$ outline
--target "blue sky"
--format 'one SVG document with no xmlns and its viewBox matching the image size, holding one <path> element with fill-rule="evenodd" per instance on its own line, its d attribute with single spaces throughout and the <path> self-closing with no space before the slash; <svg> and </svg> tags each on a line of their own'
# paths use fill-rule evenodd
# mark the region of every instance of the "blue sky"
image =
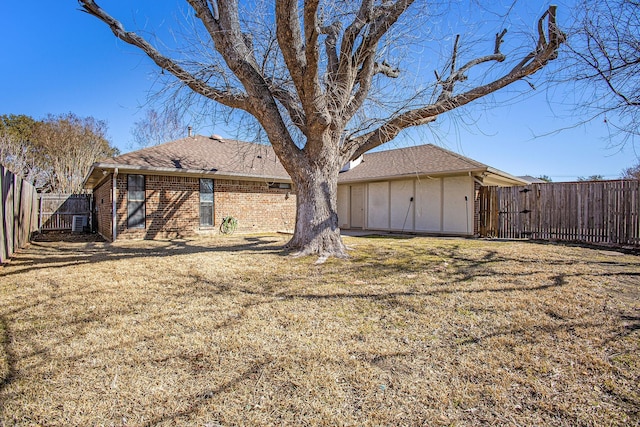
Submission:
<svg viewBox="0 0 640 427">
<path fill-rule="evenodd" d="M 39 119 L 49 113 L 56 114 L 72 112 L 80 116 L 91 116 L 108 122 L 110 141 L 123 152 L 130 151 L 132 124 L 143 117 L 143 108 L 154 85 L 156 68 L 147 58 L 114 37 L 107 27 L 96 19 L 79 11 L 76 1 L 35 0 L 28 2 L 3 1 L 0 5 L 0 37 L 4 44 L 0 58 L 0 114 L 25 114 Z M 612 147 L 617 141 L 608 139 L 607 125 L 601 120 L 578 126 L 571 126 L 581 120 L 579 113 L 560 103 L 567 94 L 558 88 L 550 92 L 539 90 L 522 100 L 511 101 L 512 92 L 496 95 L 493 102 L 483 102 L 464 111 L 476 123 L 469 129 L 457 126 L 453 120 L 443 118 L 436 136 L 428 129 L 401 135 L 388 148 L 421 142 L 434 143 L 515 175 L 548 175 L 555 181 L 570 181 L 579 176 L 600 175 L 613 179 L 618 177 L 623 169 L 638 162 L 632 146 Z M 178 2 L 172 0 L 160 2 L 151 0 L 119 1 L 102 0 L 101 5 L 112 14 L 130 23 L 135 17 L 137 26 L 144 28 L 148 22 L 160 22 L 165 26 L 174 16 L 168 10 L 175 9 Z M 234 136 L 223 128 L 196 127 L 196 133 Z M 539 9 L 543 7 L 543 2 L 529 2 Z M 147 19 L 144 14 L 155 14 Z"/>
</svg>

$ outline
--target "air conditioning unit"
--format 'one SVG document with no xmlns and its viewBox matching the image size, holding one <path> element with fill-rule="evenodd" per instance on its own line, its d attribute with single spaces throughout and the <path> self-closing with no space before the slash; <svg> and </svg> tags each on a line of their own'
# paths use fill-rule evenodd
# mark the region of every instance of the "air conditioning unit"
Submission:
<svg viewBox="0 0 640 427">
<path fill-rule="evenodd" d="M 73 215 L 72 220 L 72 232 L 83 232 L 85 226 L 87 226 L 88 222 L 88 218 L 87 216 L 79 215 Z"/>
</svg>

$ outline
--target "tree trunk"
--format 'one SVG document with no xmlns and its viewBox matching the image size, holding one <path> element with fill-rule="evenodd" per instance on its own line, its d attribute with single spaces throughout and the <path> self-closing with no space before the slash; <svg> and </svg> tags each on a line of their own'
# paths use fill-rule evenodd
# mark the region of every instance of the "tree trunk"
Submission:
<svg viewBox="0 0 640 427">
<path fill-rule="evenodd" d="M 298 251 L 295 255 L 318 255 L 322 257 L 329 257 L 333 256 L 342 258 L 347 257 L 346 248 L 341 239 L 338 223 L 337 204 L 337 183 L 339 168 L 334 166 L 328 167 L 325 163 L 324 167 L 318 166 L 304 170 L 299 176 L 292 176 L 297 196 L 297 215 L 294 235 L 287 245 L 290 248 Z"/>
</svg>

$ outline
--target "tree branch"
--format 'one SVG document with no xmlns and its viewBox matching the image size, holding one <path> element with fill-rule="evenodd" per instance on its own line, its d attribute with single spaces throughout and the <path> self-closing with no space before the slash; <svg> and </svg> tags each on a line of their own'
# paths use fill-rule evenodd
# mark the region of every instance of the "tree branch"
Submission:
<svg viewBox="0 0 640 427">
<path fill-rule="evenodd" d="M 320 33 L 326 35 L 325 42 L 325 49 L 327 56 L 328 65 L 327 66 L 327 73 L 334 76 L 338 69 L 338 63 L 337 42 L 342 26 L 341 21 L 336 21 L 328 26 L 320 27 Z"/>
<path fill-rule="evenodd" d="M 304 89 L 303 75 L 306 64 L 306 59 L 304 52 L 303 37 L 301 31 L 296 0 L 282 0 L 276 2 L 276 33 L 279 45 L 288 69 L 298 93 L 302 93 Z"/>
<path fill-rule="evenodd" d="M 399 77 L 400 72 L 398 68 L 391 67 L 386 61 L 379 63 L 373 61 L 373 57 L 369 56 L 363 64 L 356 77 L 356 90 L 348 103 L 342 110 L 341 117 L 345 120 L 349 119 L 360 109 L 367 98 L 373 82 L 373 76 L 377 74 L 382 74 L 390 78 L 395 78 Z"/>
<path fill-rule="evenodd" d="M 360 7 L 353 22 L 348 26 L 344 33 L 340 49 L 340 67 L 343 68 L 347 65 L 345 62 L 351 59 L 356 40 L 358 36 L 367 23 L 370 21 L 372 13 L 374 1 L 372 0 L 362 0 Z M 341 74 L 346 70 L 339 68 L 338 73 Z"/>
<path fill-rule="evenodd" d="M 127 43 L 139 48 L 161 68 L 168 71 L 190 88 L 197 93 L 231 108 L 236 108 L 247 110 L 248 106 L 246 94 L 235 92 L 228 90 L 221 90 L 208 85 L 183 68 L 174 61 L 162 54 L 144 39 L 135 33 L 126 31 L 123 25 L 104 11 L 92 0 L 78 0 L 85 12 L 99 19 L 107 24 L 116 37 Z"/>
<path fill-rule="evenodd" d="M 475 66 L 488 62 L 502 62 L 507 58 L 499 52 L 499 48 L 506 33 L 506 29 L 500 33 L 496 34 L 496 38 L 494 50 L 494 54 L 488 55 L 474 59 L 468 62 L 459 69 L 455 69 L 456 65 L 459 39 L 459 34 L 456 38 L 451 60 L 451 69 L 449 77 L 444 81 L 438 81 L 442 86 L 442 91 L 436 102 L 441 102 L 450 99 L 454 90 L 455 83 L 459 81 L 464 81 L 468 78 L 465 73 Z M 436 77 L 440 80 L 439 76 L 436 72 Z"/>
<path fill-rule="evenodd" d="M 319 80 L 319 46 L 318 39 L 320 32 L 317 15 L 318 14 L 319 0 L 306 0 L 304 7 L 304 23 L 306 66 L 304 70 L 304 96 L 302 100 L 307 118 L 310 119 L 307 124 L 308 127 L 317 127 L 319 130 L 327 128 L 331 122 L 331 116 L 327 108 L 325 96 L 322 92 Z"/>
<path fill-rule="evenodd" d="M 196 12 L 196 16 L 201 20 L 215 44 L 216 50 L 222 57 L 229 68 L 244 86 L 246 93 L 235 93 L 229 90 L 219 90 L 208 85 L 201 79 L 183 69 L 174 61 L 163 55 L 136 33 L 125 31 L 121 23 L 110 16 L 96 4 L 94 0 L 78 0 L 85 11 L 106 23 L 117 37 L 126 42 L 139 48 L 158 65 L 171 73 L 195 92 L 231 108 L 238 108 L 248 112 L 255 117 L 265 130 L 275 151 L 286 169 L 291 171 L 300 155 L 300 151 L 293 140 L 282 117 L 274 96 L 269 89 L 269 85 L 262 75 L 253 55 L 248 46 L 240 29 L 237 0 L 209 0 L 215 6 L 212 12 L 207 0 L 187 0 Z"/>
<path fill-rule="evenodd" d="M 372 0 L 363 0 L 360 8 L 354 20 L 347 28 L 343 37 L 340 53 L 338 69 L 332 80 L 333 86 L 329 92 L 330 102 L 334 107 L 343 121 L 347 123 L 359 108 L 368 95 L 374 75 L 380 73 L 390 77 L 396 76 L 398 72 L 385 63 L 375 65 L 375 58 L 377 45 L 381 38 L 415 0 L 399 0 L 394 3 L 385 2 L 380 6 L 375 7 Z M 363 38 L 354 53 L 355 43 L 359 36 Z M 360 34 L 367 29 L 366 35 Z"/>
<path fill-rule="evenodd" d="M 283 56 L 307 118 L 307 129 L 312 128 L 325 129 L 329 124 L 331 119 L 326 108 L 324 97 L 320 90 L 318 71 L 318 39 L 319 31 L 317 23 L 317 11 L 319 4 L 318 0 L 306 1 L 304 7 L 304 40 L 301 30 L 301 24 L 298 15 L 298 2 L 294 0 L 276 1 L 276 32 Z"/>
<path fill-rule="evenodd" d="M 194 9 L 214 42 L 217 50 L 233 73 L 242 83 L 247 92 L 249 105 L 247 111 L 254 116 L 265 130 L 276 153 L 287 170 L 291 170 L 295 162 L 300 156 L 300 151 L 293 140 L 281 115 L 276 102 L 278 95 L 294 122 L 299 118 L 294 111 L 287 107 L 287 99 L 283 94 L 283 90 L 278 90 L 276 95 L 272 91 L 273 87 L 262 74 L 262 69 L 258 64 L 253 53 L 251 45 L 241 30 L 238 12 L 238 0 L 187 0 Z M 214 7 L 213 12 L 208 6 L 209 1 Z"/>
<path fill-rule="evenodd" d="M 545 62 L 539 65 L 544 66 L 550 60 L 557 59 L 557 52 L 559 45 L 565 42 L 565 36 L 559 29 L 556 24 L 556 6 L 551 5 L 538 21 L 538 29 L 539 37 L 536 49 L 527 55 L 513 68 L 512 72 L 516 72 L 531 65 L 532 61 L 540 60 L 543 57 Z M 544 18 L 548 16 L 548 23 L 549 41 L 547 43 L 543 28 Z"/>
<path fill-rule="evenodd" d="M 302 133 L 306 134 L 307 130 L 306 123 L 306 118 L 304 112 L 300 107 L 300 103 L 293 93 L 277 83 L 269 81 L 270 89 L 273 95 L 286 110 L 294 125 L 299 128 Z"/>
<path fill-rule="evenodd" d="M 362 58 L 369 52 L 374 51 L 382 36 L 387 33 L 389 29 L 408 8 L 415 0 L 398 0 L 396 3 L 387 5 L 384 3 L 380 7 L 375 8 L 368 33 L 363 39 L 354 56 L 355 59 Z M 358 60 L 356 63 L 360 63 Z"/>
<path fill-rule="evenodd" d="M 374 75 L 377 74 L 382 74 L 390 78 L 397 78 L 400 76 L 400 72 L 399 68 L 390 66 L 386 61 L 382 61 L 382 63 L 377 63 L 379 62 L 374 63 L 374 67 L 373 71 Z"/>
<path fill-rule="evenodd" d="M 356 158 L 362 154 L 394 138 L 400 131 L 409 127 L 420 125 L 434 121 L 441 114 L 467 104 L 472 101 L 502 88 L 525 77 L 533 74 L 542 68 L 549 61 L 557 57 L 557 51 L 560 45 L 564 40 L 564 36 L 555 25 L 555 7 L 551 6 L 540 20 L 549 17 L 548 28 L 548 41 L 544 34 L 540 37 L 534 56 L 529 55 L 508 73 L 490 83 L 476 87 L 466 92 L 456 95 L 440 96 L 434 104 L 404 112 L 393 117 L 376 129 L 345 142 L 341 147 L 341 154 L 345 160 Z M 463 66 L 459 71 L 450 76 L 447 81 L 451 80 L 460 79 L 460 70 L 466 70 L 477 64 L 491 60 L 498 60 L 502 54 L 494 54 L 471 61 Z"/>
</svg>

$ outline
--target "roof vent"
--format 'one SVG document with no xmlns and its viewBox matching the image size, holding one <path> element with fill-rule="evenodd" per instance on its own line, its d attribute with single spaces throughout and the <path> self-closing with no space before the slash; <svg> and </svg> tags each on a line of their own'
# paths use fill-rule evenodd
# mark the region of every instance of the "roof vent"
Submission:
<svg viewBox="0 0 640 427">
<path fill-rule="evenodd" d="M 216 134 L 212 134 L 210 138 L 210 139 L 215 140 L 217 140 L 221 142 L 224 142 L 222 137 L 221 136 Z"/>
</svg>

